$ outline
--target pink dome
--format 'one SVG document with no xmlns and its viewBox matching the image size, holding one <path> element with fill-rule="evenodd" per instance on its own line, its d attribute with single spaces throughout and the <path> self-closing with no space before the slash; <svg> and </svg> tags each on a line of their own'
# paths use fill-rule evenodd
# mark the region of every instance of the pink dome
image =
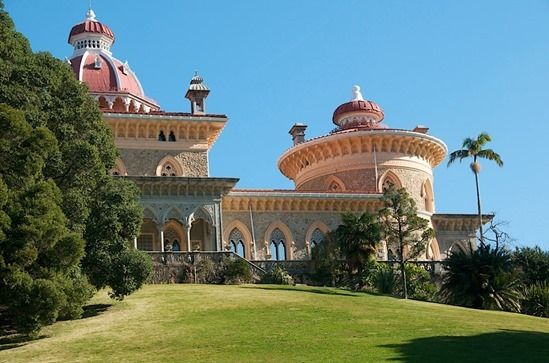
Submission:
<svg viewBox="0 0 549 363">
<path fill-rule="evenodd" d="M 381 122 L 384 117 L 383 111 L 377 103 L 364 99 L 360 91 L 360 87 L 355 85 L 352 90 L 353 94 L 353 99 L 337 107 L 333 114 L 332 121 L 338 126 L 338 130 L 343 130 L 357 128 L 366 128 L 375 129 L 388 128 L 383 124 Z"/>
<path fill-rule="evenodd" d="M 143 98 L 144 94 L 141 86 L 137 78 L 127 65 L 122 64 L 118 59 L 102 54 L 85 53 L 72 59 L 71 60 L 71 66 L 77 78 L 88 86 L 91 92 L 123 92 L 132 94 Z"/>
<path fill-rule="evenodd" d="M 354 100 L 338 106 L 334 112 L 332 120 L 335 123 L 345 115 L 351 113 L 364 113 L 362 112 L 371 113 L 377 115 L 381 121 L 384 117 L 383 111 L 379 105 L 372 101 L 366 100 Z"/>
</svg>

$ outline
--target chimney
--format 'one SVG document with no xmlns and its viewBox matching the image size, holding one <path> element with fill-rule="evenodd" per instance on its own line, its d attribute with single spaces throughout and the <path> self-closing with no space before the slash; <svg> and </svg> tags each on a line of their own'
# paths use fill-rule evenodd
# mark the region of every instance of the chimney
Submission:
<svg viewBox="0 0 549 363">
<path fill-rule="evenodd" d="M 428 132 L 429 128 L 423 125 L 418 125 L 411 131 L 425 134 Z"/>
<path fill-rule="evenodd" d="M 305 131 L 307 127 L 308 126 L 302 123 L 295 123 L 291 128 L 289 131 L 289 135 L 291 133 L 294 146 L 305 141 Z"/>
</svg>

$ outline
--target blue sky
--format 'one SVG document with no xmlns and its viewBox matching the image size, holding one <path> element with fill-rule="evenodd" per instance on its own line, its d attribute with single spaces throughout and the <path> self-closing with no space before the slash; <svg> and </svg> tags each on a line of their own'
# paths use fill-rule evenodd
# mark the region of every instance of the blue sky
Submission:
<svg viewBox="0 0 549 363">
<path fill-rule="evenodd" d="M 498 220 L 510 222 L 506 228 L 519 245 L 539 245 L 549 250 L 549 240 L 545 227 L 549 194 L 544 184 L 548 177 L 547 138 L 549 134 L 549 1 L 436 1 L 345 1 L 311 0 L 243 1 L 93 0 L 93 7 L 99 20 L 111 27 L 115 34 L 114 56 L 128 62 L 139 77 L 147 95 L 155 99 L 167 111 L 189 111 L 189 105 L 184 96 L 187 85 L 195 70 L 199 71 L 212 91 L 207 103 L 208 113 L 226 113 L 231 119 L 209 155 L 212 176 L 240 177 L 239 188 L 293 188 L 292 183 L 279 173 L 276 164 L 279 155 L 291 145 L 289 129 L 294 122 L 308 123 L 307 138 L 326 134 L 332 129 L 331 114 L 336 107 L 349 99 L 352 84 L 360 84 L 365 97 L 379 103 L 385 111 L 385 122 L 392 127 L 410 129 L 419 124 L 428 125 L 431 134 L 442 139 L 451 151 L 459 148 L 464 138 L 485 131 L 493 136 L 491 147 L 500 153 L 505 163 L 503 169 L 484 161 L 480 178 L 484 210 L 496 212 Z M 70 27 L 83 19 L 88 6 L 87 0 L 3 0 L 20 31 L 29 39 L 35 51 L 48 51 L 61 59 L 72 54 L 72 47 L 66 43 Z M 448 168 L 443 163 L 435 171 L 435 192 L 437 212 L 475 213 L 476 209 L 474 179 L 466 162 Z"/>
</svg>

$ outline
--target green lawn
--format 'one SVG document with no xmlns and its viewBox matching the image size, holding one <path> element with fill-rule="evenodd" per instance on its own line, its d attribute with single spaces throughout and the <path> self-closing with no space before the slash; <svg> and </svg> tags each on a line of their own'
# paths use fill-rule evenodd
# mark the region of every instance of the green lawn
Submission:
<svg viewBox="0 0 549 363">
<path fill-rule="evenodd" d="M 103 291 L 94 298 L 85 318 L 76 321 L 60 322 L 43 329 L 41 339 L 16 346 L 0 340 L 0 362 L 64 362 L 86 361 L 109 362 L 326 362 L 377 362 L 381 361 L 428 362 L 549 362 L 549 320 L 508 313 L 474 310 L 365 294 L 357 294 L 330 288 L 264 286 L 260 285 L 233 286 L 190 285 L 149 285 L 122 302 L 112 302 Z"/>
</svg>

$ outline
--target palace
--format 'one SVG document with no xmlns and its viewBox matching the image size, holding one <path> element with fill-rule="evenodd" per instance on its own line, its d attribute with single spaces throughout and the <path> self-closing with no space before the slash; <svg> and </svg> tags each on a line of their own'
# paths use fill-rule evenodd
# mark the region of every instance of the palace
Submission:
<svg viewBox="0 0 549 363">
<path fill-rule="evenodd" d="M 232 251 L 249 260 L 306 260 L 327 232 L 338 227 L 343 212 L 376 212 L 382 205 L 381 198 L 384 188 L 390 184 L 406 188 L 417 203 L 419 214 L 430 221 L 437 236 L 430 242 L 423 260 L 443 260 L 452 248 L 475 239 L 478 221 L 475 214 L 436 214 L 433 169 L 443 161 L 447 153 L 447 147 L 442 141 L 428 134 L 428 127 L 417 125 L 412 130 L 392 128 L 384 123 L 384 111 L 375 102 L 364 99 L 358 86 L 353 87 L 351 100 L 336 107 L 332 117 L 335 129 L 327 135 L 309 139 L 305 138 L 306 124 L 294 124 L 289 131 L 294 144 L 279 157 L 278 166 L 281 172 L 295 183 L 295 190 L 244 190 L 235 188 L 238 178 L 218 178 L 209 176 L 208 153 L 228 121 L 227 115 L 207 113 L 206 100 L 210 91 L 199 74 L 194 74 L 185 96 L 190 102 L 190 112 L 167 112 L 162 110 L 158 102 L 146 96 L 143 87 L 127 62 L 123 63 L 114 57 L 111 48 L 116 38 L 110 28 L 96 19 L 94 12 L 90 8 L 85 19 L 71 29 L 68 41 L 75 49 L 68 61 L 78 79 L 86 84 L 102 111 L 104 120 L 111 129 L 120 153 L 112 174 L 133 181 L 141 190 L 141 202 L 145 211 L 141 234 L 134 239 L 135 248 L 147 251 Z M 378 259 L 392 259 L 398 247 L 382 245 L 378 252 Z"/>
</svg>

